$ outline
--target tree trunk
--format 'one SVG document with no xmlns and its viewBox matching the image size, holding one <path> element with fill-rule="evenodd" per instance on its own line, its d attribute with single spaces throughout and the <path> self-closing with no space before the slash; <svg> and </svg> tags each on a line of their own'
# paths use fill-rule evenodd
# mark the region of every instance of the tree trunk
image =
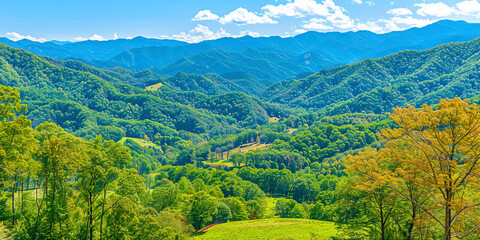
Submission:
<svg viewBox="0 0 480 240">
<path fill-rule="evenodd" d="M 17 176 L 15 173 L 14 182 L 12 186 L 12 223 L 14 227 L 15 225 L 15 219 L 16 221 L 15 216 L 16 212 L 15 211 L 15 198 L 16 184 Z"/>
<path fill-rule="evenodd" d="M 20 213 L 23 214 L 24 198 L 24 182 L 22 174 L 21 177 L 21 200 Z"/>
<path fill-rule="evenodd" d="M 104 190 L 104 196 L 102 204 L 102 211 L 101 215 L 100 228 L 100 240 L 102 239 L 102 233 L 103 233 L 102 229 L 103 223 L 104 213 L 104 209 L 106 198 L 106 187 Z"/>
<path fill-rule="evenodd" d="M 89 213 L 90 217 L 89 215 L 90 235 L 90 240 L 93 240 L 93 207 L 92 198 L 90 194 L 89 205 Z"/>
<path fill-rule="evenodd" d="M 408 225 L 408 227 L 406 239 L 408 240 L 412 240 L 413 238 L 412 234 L 414 226 L 414 224 L 416 216 L 416 206 L 415 204 L 411 202 L 412 206 L 412 216 Z"/>
<path fill-rule="evenodd" d="M 55 206 L 56 190 L 57 186 L 56 185 L 57 175 L 54 171 L 53 179 L 52 190 L 52 199 L 50 203 L 50 217 L 49 222 L 50 220 L 49 227 L 49 234 L 51 238 L 53 235 L 53 227 L 55 216 L 55 210 L 54 204 Z"/>
<path fill-rule="evenodd" d="M 385 240 L 385 223 L 383 213 L 383 208 L 381 204 L 380 206 L 380 216 L 381 232 L 381 239 L 384 240 Z"/>
<path fill-rule="evenodd" d="M 449 190 L 446 191 L 447 201 L 445 211 L 445 234 L 444 239 L 446 240 L 450 240 L 451 238 L 451 208 L 450 204 L 451 204 L 450 200 L 451 198 L 451 194 Z"/>
</svg>

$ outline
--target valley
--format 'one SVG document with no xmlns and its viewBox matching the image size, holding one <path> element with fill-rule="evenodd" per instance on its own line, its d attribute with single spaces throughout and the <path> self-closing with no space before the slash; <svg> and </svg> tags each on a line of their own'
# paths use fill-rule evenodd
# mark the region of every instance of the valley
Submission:
<svg viewBox="0 0 480 240">
<path fill-rule="evenodd" d="M 54 42 L 14 41 L 0 37 L 0 184 L 0 239 L 363 239 L 437 239 L 478 238 L 479 191 L 480 127 L 480 32 L 478 23 L 442 20 L 423 27 L 378 34 L 366 31 L 342 32 L 307 32 L 291 37 L 227 37 L 193 43 L 164 39 L 136 38 L 105 41 Z"/>
</svg>

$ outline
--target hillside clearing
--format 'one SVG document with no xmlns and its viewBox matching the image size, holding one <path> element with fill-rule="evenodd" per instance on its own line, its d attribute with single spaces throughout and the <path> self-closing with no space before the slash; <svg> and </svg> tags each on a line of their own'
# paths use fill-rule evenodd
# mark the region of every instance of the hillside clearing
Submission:
<svg viewBox="0 0 480 240">
<path fill-rule="evenodd" d="M 328 239 L 336 235 L 337 231 L 333 223 L 329 222 L 305 219 L 287 219 L 275 218 L 273 219 L 264 219 L 244 221 L 232 222 L 216 225 L 206 231 L 195 236 L 195 239 L 228 240 L 248 240 L 252 239 L 265 240 L 287 239 L 289 238 L 299 240 L 308 240 L 315 239 L 319 240 Z"/>
<path fill-rule="evenodd" d="M 122 139 L 117 142 L 121 143 L 123 146 L 127 139 L 131 140 L 135 142 L 141 146 L 145 148 L 145 147 L 149 147 L 156 148 L 160 150 L 162 149 L 157 145 L 154 143 L 145 141 L 144 139 L 134 138 L 127 137 L 123 137 Z"/>
<path fill-rule="evenodd" d="M 163 85 L 162 83 L 159 83 L 149 86 L 146 87 L 145 90 L 154 91 L 158 91 L 160 87 L 164 86 Z"/>
<path fill-rule="evenodd" d="M 246 153 L 246 152 L 260 149 L 265 149 L 272 145 L 271 144 L 257 143 L 247 143 L 249 144 L 244 144 L 236 148 L 220 153 L 220 155 L 219 157 L 221 161 L 227 157 L 227 151 L 229 155 L 230 154 L 237 152 Z"/>
</svg>

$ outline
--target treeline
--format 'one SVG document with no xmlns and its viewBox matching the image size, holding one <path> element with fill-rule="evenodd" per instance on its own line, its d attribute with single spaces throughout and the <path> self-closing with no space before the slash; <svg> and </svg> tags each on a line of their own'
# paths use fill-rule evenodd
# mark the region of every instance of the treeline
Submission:
<svg viewBox="0 0 480 240">
<path fill-rule="evenodd" d="M 479 94 L 479 68 L 475 60 L 479 50 L 480 40 L 476 39 L 471 41 L 445 44 L 423 51 L 403 51 L 377 59 L 368 59 L 352 64 L 322 70 L 301 80 L 291 80 L 278 83 L 266 89 L 262 95 L 263 99 L 269 101 L 296 107 L 302 107 L 308 109 L 323 110 L 329 115 L 336 115 L 346 113 L 374 113 L 378 114 L 391 112 L 393 107 L 402 107 L 409 103 L 416 106 L 424 104 L 436 104 L 440 99 L 457 97 L 470 98 Z"/>
<path fill-rule="evenodd" d="M 17 116 L 17 112 L 26 107 L 20 102 L 19 93 L 13 88 L 1 86 L 0 120 L 0 176 L 1 180 L 0 205 L 1 210 L 0 221 L 11 230 L 11 238 L 19 239 L 117 239 L 126 235 L 136 238 L 150 237 L 163 238 L 177 234 L 170 225 L 176 224 L 174 216 L 160 216 L 143 206 L 140 199 L 146 194 L 143 178 L 134 170 L 125 168 L 131 161 L 130 149 L 112 141 L 104 141 L 100 135 L 88 141 L 72 136 L 53 123 L 44 123 L 33 129 L 29 120 L 23 115 Z M 121 222 L 128 222 L 130 227 L 125 229 Z"/>
<path fill-rule="evenodd" d="M 394 124 L 389 121 L 376 122 L 377 117 L 365 120 L 369 115 L 357 114 L 351 118 L 350 122 L 359 123 L 355 125 L 342 125 L 346 120 L 338 122 L 339 118 L 325 117 L 313 122 L 311 126 L 305 123 L 294 129 L 287 127 L 287 124 L 291 125 L 293 121 L 300 123 L 309 121 L 290 117 L 276 123 L 271 123 L 253 130 L 245 131 L 239 134 L 222 136 L 212 139 L 207 143 L 198 145 L 195 149 L 183 150 L 177 159 L 177 165 L 199 162 L 217 162 L 224 158 L 226 162 L 232 162 L 235 167 L 244 166 L 267 169 L 287 169 L 293 172 L 301 170 L 315 162 L 329 165 L 323 169 L 324 174 L 342 175 L 342 164 L 338 162 L 340 156 L 346 157 L 342 154 L 355 151 L 374 144 L 379 147 L 374 133 L 385 127 Z M 268 148 L 263 148 L 246 152 L 238 151 L 230 155 L 230 150 L 247 144 L 260 144 L 268 144 Z"/>
<path fill-rule="evenodd" d="M 0 106 L 0 177 L 1 181 L 0 204 L 1 237 L 10 237 L 14 239 L 157 239 L 184 239 L 204 227 L 213 223 L 263 218 L 268 207 L 266 195 L 282 195 L 287 199 L 279 199 L 274 210 L 275 216 L 302 218 L 312 215 L 315 199 L 308 195 L 317 195 L 324 189 L 335 189 L 335 180 L 320 173 L 318 164 L 295 174 L 288 170 L 259 169 L 243 168 L 232 171 L 199 168 L 193 165 L 179 166 L 163 166 L 171 156 L 170 150 L 192 147 L 192 143 L 181 139 L 167 139 L 159 148 L 144 148 L 128 138 L 123 145 L 110 140 L 104 140 L 101 135 L 89 140 L 75 137 L 53 123 L 43 123 L 33 129 L 31 121 L 19 113 L 26 110 L 26 105 L 21 103 L 19 91 L 10 87 L 0 86 L 1 101 Z M 238 135 L 244 139 L 254 137 L 253 132 Z M 156 162 L 159 157 L 166 162 Z M 271 189 L 275 183 L 279 188 Z"/>
<path fill-rule="evenodd" d="M 287 116 L 288 114 L 280 107 L 266 103 L 242 93 L 229 93 L 211 96 L 196 92 L 182 92 L 173 90 L 167 86 L 159 91 L 148 91 L 122 83 L 137 80 L 153 81 L 157 76 L 159 81 L 163 77 L 148 73 L 123 71 L 119 69 L 107 70 L 97 69 L 81 63 L 70 61 L 64 62 L 50 59 L 46 60 L 24 51 L 0 45 L 0 58 L 2 62 L 0 70 L 0 84 L 19 88 L 23 99 L 29 106 L 28 116 L 35 126 L 46 121 L 54 122 L 76 136 L 93 138 L 96 133 L 100 133 L 112 140 L 117 140 L 125 136 L 141 138 L 146 134 L 151 140 L 156 136 L 177 136 L 197 143 L 217 135 L 238 133 L 244 128 L 251 128 L 267 123 L 269 116 Z"/>
</svg>

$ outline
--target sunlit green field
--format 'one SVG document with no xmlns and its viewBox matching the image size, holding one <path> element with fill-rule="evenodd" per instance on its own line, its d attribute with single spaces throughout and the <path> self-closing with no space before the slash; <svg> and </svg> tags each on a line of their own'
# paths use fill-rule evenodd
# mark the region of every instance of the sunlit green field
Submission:
<svg viewBox="0 0 480 240">
<path fill-rule="evenodd" d="M 322 221 L 303 219 L 285 219 L 276 218 L 272 219 L 265 219 L 246 221 L 231 222 L 217 225 L 209 229 L 204 233 L 199 234 L 194 237 L 194 239 L 224 240 L 248 240 L 252 239 L 261 240 L 291 239 L 300 240 L 304 239 L 307 240 L 316 239 L 318 240 L 329 239 L 337 233 L 334 224 L 335 223 Z"/>
<path fill-rule="evenodd" d="M 267 206 L 264 214 L 266 218 L 273 218 L 275 213 L 275 209 L 276 203 L 279 198 L 277 198 L 267 197 Z"/>
<path fill-rule="evenodd" d="M 124 137 L 122 139 L 118 141 L 119 143 L 124 144 L 127 139 L 128 139 L 132 140 L 140 145 L 140 146 L 145 147 L 153 147 L 161 150 L 161 148 L 157 145 L 151 142 L 147 142 L 143 139 L 138 138 Z"/>
</svg>

